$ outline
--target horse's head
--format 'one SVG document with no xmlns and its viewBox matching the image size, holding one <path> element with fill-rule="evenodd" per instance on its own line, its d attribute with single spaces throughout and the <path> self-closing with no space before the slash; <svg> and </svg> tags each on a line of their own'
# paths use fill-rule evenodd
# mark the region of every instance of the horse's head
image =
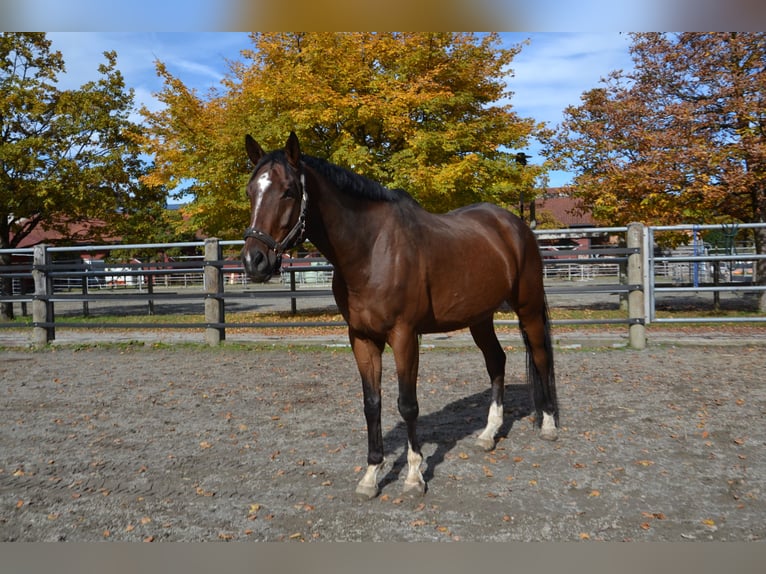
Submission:
<svg viewBox="0 0 766 574">
<path fill-rule="evenodd" d="M 267 282 L 280 267 L 283 253 L 301 243 L 304 239 L 307 198 L 302 169 L 300 148 L 296 134 L 291 133 L 283 150 L 267 154 L 250 135 L 246 135 L 245 142 L 248 156 L 255 166 L 246 190 L 251 206 L 250 224 L 244 233 L 245 243 L 242 253 L 242 260 L 245 271 L 252 280 L 258 282 Z"/>
</svg>

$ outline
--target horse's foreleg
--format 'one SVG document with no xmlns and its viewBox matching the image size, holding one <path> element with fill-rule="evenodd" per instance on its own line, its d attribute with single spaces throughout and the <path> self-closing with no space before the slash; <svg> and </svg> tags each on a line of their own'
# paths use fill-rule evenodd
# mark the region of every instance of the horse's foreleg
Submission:
<svg viewBox="0 0 766 574">
<path fill-rule="evenodd" d="M 482 352 L 484 357 L 486 366 L 491 382 L 492 397 L 489 409 L 487 424 L 476 440 L 476 446 L 486 451 L 491 451 L 496 447 L 495 436 L 502 426 L 503 418 L 504 382 L 506 360 L 505 353 L 496 336 L 492 319 L 471 327 L 471 333 L 475 342 Z"/>
<path fill-rule="evenodd" d="M 426 492 L 426 484 L 420 469 L 423 459 L 420 444 L 418 440 L 416 430 L 419 411 L 416 388 L 419 358 L 419 351 L 417 333 L 398 331 L 388 340 L 393 350 L 395 360 L 399 385 L 398 410 L 406 424 L 408 436 L 408 453 L 407 457 L 408 467 L 403 490 L 406 494 L 421 495 Z"/>
<path fill-rule="evenodd" d="M 378 482 L 378 473 L 382 469 L 384 460 L 383 443 L 381 420 L 381 380 L 383 343 L 357 337 L 350 331 L 350 340 L 362 381 L 365 419 L 367 424 L 368 444 L 367 470 L 355 489 L 356 493 L 363 498 L 370 499 L 378 495 L 379 491 Z"/>
</svg>

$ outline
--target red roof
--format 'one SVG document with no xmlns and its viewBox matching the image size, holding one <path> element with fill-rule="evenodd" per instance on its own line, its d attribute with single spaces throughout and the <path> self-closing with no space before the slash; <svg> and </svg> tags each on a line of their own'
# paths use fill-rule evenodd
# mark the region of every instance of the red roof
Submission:
<svg viewBox="0 0 766 574">
<path fill-rule="evenodd" d="M 547 212 L 565 227 L 588 227 L 597 225 L 589 210 L 582 208 L 582 204 L 580 200 L 564 195 L 547 195 L 542 198 L 535 199 L 535 207 L 537 215 L 543 211 Z"/>
<path fill-rule="evenodd" d="M 104 222 L 100 220 L 92 220 L 85 222 L 77 222 L 68 224 L 68 232 L 66 236 L 61 234 L 58 230 L 46 229 L 44 221 L 39 224 L 20 242 L 19 248 L 32 247 L 40 243 L 61 244 L 73 245 L 93 243 L 93 234 L 92 229 L 104 226 Z M 121 241 L 119 237 L 114 237 L 107 234 L 102 239 L 102 241 L 112 243 Z"/>
</svg>

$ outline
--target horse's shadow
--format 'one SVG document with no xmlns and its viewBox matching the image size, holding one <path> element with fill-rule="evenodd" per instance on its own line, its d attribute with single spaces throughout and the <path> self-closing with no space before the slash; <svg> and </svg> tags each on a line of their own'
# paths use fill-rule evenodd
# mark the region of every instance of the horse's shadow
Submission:
<svg viewBox="0 0 766 574">
<path fill-rule="evenodd" d="M 423 476 L 427 483 L 433 478 L 436 467 L 444 461 L 446 456 L 460 441 L 477 434 L 486 426 L 488 411 L 491 400 L 491 388 L 449 403 L 440 410 L 418 418 L 418 434 L 421 444 L 436 444 L 436 450 L 424 460 L 425 466 Z M 504 400 L 504 422 L 497 434 L 497 439 L 506 437 L 515 423 L 533 412 L 533 408 L 528 385 L 506 385 Z M 397 480 L 407 463 L 407 436 L 406 425 L 402 420 L 384 436 L 384 452 L 400 452 L 380 484 L 381 488 Z"/>
</svg>

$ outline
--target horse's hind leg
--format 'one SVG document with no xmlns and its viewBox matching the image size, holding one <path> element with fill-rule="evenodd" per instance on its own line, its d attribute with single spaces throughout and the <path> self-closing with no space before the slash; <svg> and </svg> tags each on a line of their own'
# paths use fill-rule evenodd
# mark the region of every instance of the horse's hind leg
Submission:
<svg viewBox="0 0 766 574">
<path fill-rule="evenodd" d="M 482 352 L 485 360 L 486 366 L 491 382 L 491 390 L 492 396 L 489 411 L 487 424 L 476 440 L 476 445 L 483 450 L 490 451 L 495 448 L 495 437 L 503 422 L 503 411 L 504 381 L 506 361 L 506 355 L 496 336 L 492 318 L 471 327 L 471 333 L 476 344 Z"/>
<path fill-rule="evenodd" d="M 552 344 L 546 303 L 544 297 L 537 304 L 520 307 L 517 312 L 523 337 L 527 352 L 528 380 L 532 388 L 532 396 L 536 414 L 536 423 L 540 428 L 540 437 L 547 440 L 556 440 L 558 436 L 558 408 L 556 392 Z"/>
</svg>

